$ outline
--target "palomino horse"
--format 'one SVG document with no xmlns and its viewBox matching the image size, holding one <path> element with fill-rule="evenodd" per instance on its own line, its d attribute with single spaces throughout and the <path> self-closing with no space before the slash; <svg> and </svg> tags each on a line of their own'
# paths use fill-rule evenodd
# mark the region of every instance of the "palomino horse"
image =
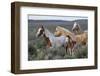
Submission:
<svg viewBox="0 0 100 76">
<path fill-rule="evenodd" d="M 83 45 L 87 44 L 88 34 L 88 32 L 86 31 L 82 31 L 80 25 L 79 24 L 75 22 L 73 26 L 72 30 L 76 35 L 76 41 L 82 43 L 82 45 Z"/>
<path fill-rule="evenodd" d="M 67 49 L 68 43 L 70 39 L 69 37 L 63 36 L 55 37 L 55 35 L 53 34 L 47 29 L 42 26 L 38 29 L 38 30 L 36 34 L 37 37 L 42 36 L 43 36 L 46 41 L 48 49 L 49 48 L 51 48 L 64 47 L 66 50 L 67 53 Z"/>
<path fill-rule="evenodd" d="M 56 35 L 54 36 L 62 36 L 60 35 L 66 36 L 70 36 L 73 41 L 77 41 L 76 40 L 74 33 L 70 32 L 69 30 L 64 28 L 60 26 L 57 26 L 54 34 Z"/>
<path fill-rule="evenodd" d="M 86 45 L 87 43 L 88 36 L 87 31 L 82 33 L 82 34 L 75 35 L 75 34 L 70 32 L 69 30 L 59 26 L 56 27 L 55 36 L 59 36 L 64 35 L 65 36 L 69 35 L 71 37 L 72 41 L 76 42 L 78 44 Z"/>
<path fill-rule="evenodd" d="M 69 31 L 69 30 L 59 26 L 57 26 L 56 29 L 55 34 L 54 32 L 55 36 L 59 37 L 60 36 L 64 36 L 69 37 L 70 40 L 69 40 L 67 48 L 68 48 L 68 50 L 70 53 L 71 55 L 73 53 L 76 42 L 76 38 L 74 34 Z"/>
</svg>

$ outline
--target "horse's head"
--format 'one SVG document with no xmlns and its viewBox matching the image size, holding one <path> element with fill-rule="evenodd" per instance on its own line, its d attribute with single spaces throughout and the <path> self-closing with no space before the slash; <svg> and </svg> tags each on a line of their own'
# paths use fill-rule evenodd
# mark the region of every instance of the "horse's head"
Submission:
<svg viewBox="0 0 100 76">
<path fill-rule="evenodd" d="M 75 21 L 72 29 L 73 32 L 80 30 L 80 27 L 78 23 L 76 22 Z"/>
<path fill-rule="evenodd" d="M 36 37 L 39 37 L 44 34 L 44 27 L 42 25 L 40 28 L 39 26 L 37 33 L 36 32 Z"/>
<path fill-rule="evenodd" d="M 57 27 L 54 33 L 55 36 L 61 36 L 62 34 L 61 30 L 58 28 Z"/>
</svg>

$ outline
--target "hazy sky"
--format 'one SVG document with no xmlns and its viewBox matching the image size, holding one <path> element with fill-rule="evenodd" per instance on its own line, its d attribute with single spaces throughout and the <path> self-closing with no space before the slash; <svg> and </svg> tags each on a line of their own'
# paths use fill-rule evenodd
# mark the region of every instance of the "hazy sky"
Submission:
<svg viewBox="0 0 100 76">
<path fill-rule="evenodd" d="M 71 21 L 79 19 L 88 19 L 88 17 L 75 16 L 53 16 L 41 15 L 28 15 L 28 19 L 31 20 L 64 20 Z"/>
</svg>

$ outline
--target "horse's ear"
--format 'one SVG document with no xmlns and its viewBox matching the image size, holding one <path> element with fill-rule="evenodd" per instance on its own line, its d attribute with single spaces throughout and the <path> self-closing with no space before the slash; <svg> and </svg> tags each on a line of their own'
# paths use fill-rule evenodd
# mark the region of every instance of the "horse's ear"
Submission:
<svg viewBox="0 0 100 76">
<path fill-rule="evenodd" d="M 42 25 L 41 26 L 44 30 L 44 26 Z"/>
</svg>

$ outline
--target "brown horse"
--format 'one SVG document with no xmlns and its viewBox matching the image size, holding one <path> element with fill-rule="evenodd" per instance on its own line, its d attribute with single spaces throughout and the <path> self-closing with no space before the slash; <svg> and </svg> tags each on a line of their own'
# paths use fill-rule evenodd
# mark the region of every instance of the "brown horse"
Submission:
<svg viewBox="0 0 100 76">
<path fill-rule="evenodd" d="M 75 40 L 74 42 L 68 34 L 67 38 L 68 36 L 69 40 L 67 47 L 67 54 L 69 52 L 70 55 L 73 55 L 74 50 L 76 42 Z"/>
</svg>

